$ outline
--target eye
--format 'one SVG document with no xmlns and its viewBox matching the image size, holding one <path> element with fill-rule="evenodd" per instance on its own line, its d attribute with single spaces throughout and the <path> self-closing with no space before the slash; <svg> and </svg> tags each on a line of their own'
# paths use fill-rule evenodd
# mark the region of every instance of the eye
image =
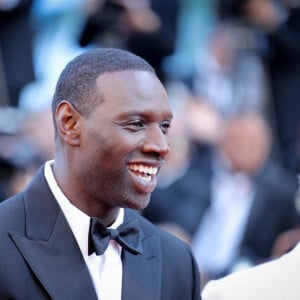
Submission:
<svg viewBox="0 0 300 300">
<path fill-rule="evenodd" d="M 145 128 L 145 124 L 142 120 L 136 119 L 138 120 L 134 120 L 130 121 L 123 125 L 125 128 L 133 131 L 137 131 L 142 129 Z"/>
<path fill-rule="evenodd" d="M 161 123 L 160 126 L 160 127 L 163 132 L 164 133 L 168 133 L 169 130 L 171 126 L 171 122 L 169 121 L 165 121 Z"/>
</svg>

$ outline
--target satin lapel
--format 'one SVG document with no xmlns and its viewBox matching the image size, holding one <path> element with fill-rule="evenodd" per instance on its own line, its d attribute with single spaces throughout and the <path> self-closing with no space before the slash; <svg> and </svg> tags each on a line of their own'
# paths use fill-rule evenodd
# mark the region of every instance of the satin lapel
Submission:
<svg viewBox="0 0 300 300">
<path fill-rule="evenodd" d="M 68 224 L 56 201 L 53 197 L 44 178 L 41 169 L 30 186 L 24 193 L 24 199 L 26 219 L 26 235 L 11 232 L 10 235 L 22 255 L 40 282 L 47 291 L 52 299 L 70 299 L 74 300 L 78 299 L 97 299 L 93 284 L 84 260 L 81 254 L 80 250 Z"/>
<path fill-rule="evenodd" d="M 122 255 L 123 267 L 122 300 L 142 299 L 145 300 L 159 300 L 161 293 L 161 257 L 159 251 L 159 241 L 158 237 L 152 234 L 151 230 L 145 230 L 145 226 L 141 226 L 142 232 L 142 245 L 143 253 L 139 255 L 134 255 L 127 251 L 123 251 Z M 130 211 L 125 209 L 125 217 L 128 218 L 137 217 Z"/>
</svg>

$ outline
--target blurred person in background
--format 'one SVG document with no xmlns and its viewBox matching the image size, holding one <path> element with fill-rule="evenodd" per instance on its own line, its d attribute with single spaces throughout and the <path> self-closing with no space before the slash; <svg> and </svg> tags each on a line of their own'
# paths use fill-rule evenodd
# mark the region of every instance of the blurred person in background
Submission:
<svg viewBox="0 0 300 300">
<path fill-rule="evenodd" d="M 6 143 L 5 150 L 4 147 L 0 147 L 0 202 L 22 191 L 27 185 L 31 179 L 34 173 L 40 165 L 41 163 L 40 157 L 35 152 L 31 145 L 20 139 L 15 137 L 7 138 L 0 136 L 0 143 Z M 10 151 L 10 155 L 7 154 L 7 150 Z M 21 147 L 23 151 L 18 151 Z"/>
<path fill-rule="evenodd" d="M 164 58 L 172 54 L 175 49 L 175 44 L 177 36 L 178 18 L 180 11 L 180 0 L 98 0 L 98 8 L 95 4 L 95 8 L 87 18 L 80 37 L 79 42 L 81 46 L 117 47 L 128 50 L 146 59 L 155 69 L 160 79 L 164 82 L 166 74 L 163 67 L 163 62 Z"/>
<path fill-rule="evenodd" d="M 226 0 L 220 2 L 220 11 L 224 19 L 237 20 L 239 24 L 243 24 L 243 28 L 251 28 L 255 35 L 256 44 L 259 45 L 258 52 L 265 64 L 270 85 L 270 101 L 274 115 L 273 124 L 275 137 L 278 138 L 278 157 L 282 162 L 284 166 L 296 174 L 299 172 L 300 166 L 299 145 L 298 140 L 300 119 L 297 112 L 300 108 L 298 98 L 300 86 L 300 49 L 299 45 L 300 33 L 300 1 L 296 0 Z"/>
<path fill-rule="evenodd" d="M 270 155 L 272 140 L 271 131 L 261 114 L 246 114 L 231 118 L 226 122 L 222 136 L 217 146 L 217 154 L 214 158 L 213 165 L 213 175 L 211 181 L 211 202 L 205 213 L 193 240 L 194 252 L 206 279 L 217 278 L 245 267 L 253 266 L 271 258 L 273 245 L 279 234 L 294 227 L 300 220 L 294 199 L 296 188 L 296 181 L 293 176 L 280 166 Z"/>
<path fill-rule="evenodd" d="M 225 118 L 250 111 L 261 113 L 267 117 L 269 96 L 268 83 L 264 67 L 260 59 L 252 45 L 247 44 L 244 32 L 240 31 L 232 24 L 220 22 L 215 25 L 205 46 L 206 50 L 203 55 L 203 49 L 199 49 L 199 55 L 196 64 L 196 70 L 189 82 L 193 93 L 203 101 L 207 101 Z"/>
<path fill-rule="evenodd" d="M 0 91 L 1 93 L 0 106 L 11 106 L 18 107 L 19 103 L 19 97 L 22 90 L 25 86 L 35 80 L 35 76 L 33 62 L 33 46 L 34 30 L 31 21 L 31 17 L 30 13 L 33 2 L 33 0 L 0 0 Z"/>
<path fill-rule="evenodd" d="M 300 298 L 299 288 L 300 280 L 299 282 L 300 244 L 300 228 L 299 223 L 295 227 L 284 231 L 278 235 L 273 244 L 271 258 L 267 261 L 259 265 L 235 272 L 217 280 L 209 280 L 203 289 L 202 296 L 203 300 L 237 300 L 241 299 L 246 300 L 250 300 L 254 299 L 261 300 L 269 299 L 280 300 L 296 300 Z M 299 183 L 295 198 L 295 204 L 299 213 L 300 193 Z M 265 228 L 262 227 L 257 229 L 257 234 L 260 235 L 260 231 Z M 290 218 L 287 214 L 285 217 Z"/>
<path fill-rule="evenodd" d="M 83 51 L 78 44 L 78 37 L 85 15 L 92 5 L 93 0 L 66 0 L 62 1 L 44 0 L 34 0 L 31 11 L 31 21 L 35 31 L 35 36 L 33 46 L 33 58 L 36 80 L 27 86 L 22 92 L 20 98 L 20 108 L 25 111 L 32 112 L 37 112 L 41 110 L 49 109 L 51 105 L 52 92 L 54 88 L 58 77 L 65 64 L 76 55 Z"/>
<path fill-rule="evenodd" d="M 34 113 L 30 114 L 24 112 L 19 109 L 11 107 L 0 108 L 0 175 L 0 201 L 18 193 L 25 188 L 30 179 L 44 161 L 53 157 L 54 149 L 54 133 L 52 127 L 52 118 L 51 111 Z"/>
</svg>

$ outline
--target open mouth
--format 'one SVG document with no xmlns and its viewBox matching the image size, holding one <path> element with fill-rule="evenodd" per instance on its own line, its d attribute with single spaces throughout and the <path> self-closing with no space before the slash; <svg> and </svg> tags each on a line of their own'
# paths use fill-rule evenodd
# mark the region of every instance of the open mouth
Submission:
<svg viewBox="0 0 300 300">
<path fill-rule="evenodd" d="M 155 177 L 158 172 L 158 167 L 145 165 L 139 164 L 132 164 L 128 166 L 130 171 L 134 172 L 134 174 L 143 180 L 147 182 L 149 182 Z"/>
</svg>

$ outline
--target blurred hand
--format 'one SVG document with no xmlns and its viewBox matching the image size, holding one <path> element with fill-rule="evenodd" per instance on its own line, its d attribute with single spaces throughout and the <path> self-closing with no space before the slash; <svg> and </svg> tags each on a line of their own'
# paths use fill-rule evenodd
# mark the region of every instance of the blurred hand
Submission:
<svg viewBox="0 0 300 300">
<path fill-rule="evenodd" d="M 101 9 L 104 4 L 105 0 L 85 0 L 82 5 L 83 5 L 83 9 L 85 13 L 87 16 L 92 15 L 96 13 Z"/>
<path fill-rule="evenodd" d="M 253 23 L 258 26 L 267 31 L 272 31 L 276 29 L 280 24 L 282 20 L 282 10 L 280 10 L 272 0 L 250 0 L 244 7 L 244 12 L 247 18 Z"/>
<path fill-rule="evenodd" d="M 288 230 L 279 235 L 274 244 L 272 251 L 272 256 L 277 257 L 282 255 L 286 253 L 296 246 L 296 245 L 300 240 L 300 227 L 296 227 L 298 228 Z"/>
<path fill-rule="evenodd" d="M 149 33 L 158 31 L 161 26 L 161 22 L 158 16 L 150 9 L 129 9 L 124 12 L 120 21 L 123 28 L 127 28 L 127 31 L 132 32 L 147 32 Z"/>
<path fill-rule="evenodd" d="M 219 114 L 207 101 L 203 101 L 198 99 L 192 99 L 187 101 L 186 105 L 182 113 L 183 123 L 185 127 L 186 135 L 192 139 L 202 143 L 216 144 L 219 142 L 222 132 L 223 124 L 223 120 Z"/>
</svg>

